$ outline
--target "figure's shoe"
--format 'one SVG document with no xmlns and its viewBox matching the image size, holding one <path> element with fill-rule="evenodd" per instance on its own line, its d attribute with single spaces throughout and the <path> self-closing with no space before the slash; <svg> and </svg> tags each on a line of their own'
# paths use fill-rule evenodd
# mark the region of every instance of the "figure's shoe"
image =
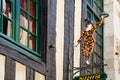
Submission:
<svg viewBox="0 0 120 80">
<path fill-rule="evenodd" d="M 89 59 L 88 61 L 87 59 L 85 64 L 88 66 L 91 66 Z"/>
</svg>

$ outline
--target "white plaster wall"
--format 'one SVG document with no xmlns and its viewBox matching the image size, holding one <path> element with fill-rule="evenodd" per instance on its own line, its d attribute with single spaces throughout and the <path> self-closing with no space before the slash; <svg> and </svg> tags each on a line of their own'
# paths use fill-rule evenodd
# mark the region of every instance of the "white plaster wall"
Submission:
<svg viewBox="0 0 120 80">
<path fill-rule="evenodd" d="M 57 0 L 57 11 L 56 26 L 56 80 L 63 80 L 63 55 L 64 51 L 63 53 L 64 47 L 64 0 Z"/>
<path fill-rule="evenodd" d="M 0 56 L 0 80 L 4 80 L 5 74 L 5 56 L 1 55 Z"/>
<path fill-rule="evenodd" d="M 75 0 L 75 12 L 74 21 L 75 19 L 74 24 L 74 42 L 76 42 L 80 36 L 81 30 L 80 31 L 81 27 L 81 9 L 82 7 L 81 6 L 82 0 Z M 80 65 L 80 45 L 76 48 L 74 48 L 74 67 L 79 67 Z M 79 75 L 79 73 L 75 75 L 75 76 Z"/>
<path fill-rule="evenodd" d="M 37 72 L 35 72 L 35 79 L 33 80 L 45 80 L 45 76 Z"/>
<path fill-rule="evenodd" d="M 15 76 L 15 80 L 26 80 L 26 66 L 18 62 L 16 62 L 16 69 Z"/>
</svg>

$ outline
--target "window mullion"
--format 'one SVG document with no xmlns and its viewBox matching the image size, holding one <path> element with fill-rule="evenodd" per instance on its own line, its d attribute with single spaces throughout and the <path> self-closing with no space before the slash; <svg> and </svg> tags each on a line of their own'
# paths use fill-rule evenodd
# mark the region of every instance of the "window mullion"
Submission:
<svg viewBox="0 0 120 80">
<path fill-rule="evenodd" d="M 4 0 L 1 0 L 1 1 L 0 5 L 1 4 L 0 8 L 1 6 L 1 10 L 0 19 L 0 32 L 3 32 L 3 3 L 2 5 L 3 1 Z"/>
<path fill-rule="evenodd" d="M 3 14 L 0 14 L 0 32 L 3 32 L 3 23 L 2 25 L 3 21 Z"/>
<path fill-rule="evenodd" d="M 15 31 L 14 37 L 15 41 L 19 42 L 20 40 L 20 34 L 19 36 L 20 32 L 20 16 L 17 15 L 20 15 L 20 0 L 16 0 L 15 7 L 15 12 L 16 10 L 15 17 L 15 29 L 14 27 Z"/>
<path fill-rule="evenodd" d="M 28 5 L 27 11 L 28 9 L 28 15 L 27 13 L 28 21 L 28 25 L 27 38 L 27 45 L 29 48 L 29 42 L 30 30 L 30 0 L 28 0 L 27 7 Z"/>
<path fill-rule="evenodd" d="M 36 50 L 38 53 L 40 53 L 40 44 L 41 44 L 41 40 L 40 40 L 40 31 L 41 31 L 40 26 L 39 24 L 41 24 L 41 17 L 39 16 L 42 14 L 38 15 L 39 12 L 41 12 L 41 11 L 39 11 L 41 9 L 39 8 L 38 4 L 41 4 L 41 1 L 38 2 L 38 0 L 36 5 L 36 14 L 37 16 L 36 16 L 36 36 L 38 37 L 36 38 L 36 46 L 37 47 Z M 37 18 L 40 17 L 40 19 Z M 39 8 L 39 9 L 38 8 Z"/>
</svg>

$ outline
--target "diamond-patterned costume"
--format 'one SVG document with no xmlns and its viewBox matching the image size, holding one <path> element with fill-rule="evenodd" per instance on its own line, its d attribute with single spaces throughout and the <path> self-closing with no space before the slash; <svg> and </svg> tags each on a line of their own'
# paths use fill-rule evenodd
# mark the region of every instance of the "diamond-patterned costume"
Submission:
<svg viewBox="0 0 120 80">
<path fill-rule="evenodd" d="M 99 22 L 91 26 L 93 27 L 91 29 L 87 31 L 88 30 L 83 31 L 80 37 L 77 42 L 78 43 L 79 43 L 84 39 L 82 38 L 86 38 L 83 45 L 82 50 L 82 54 L 85 56 L 86 60 L 89 60 L 91 55 L 92 55 L 93 45 L 94 47 L 95 41 L 92 36 L 94 32 L 97 27 L 101 26 L 102 22 L 102 20 L 99 21 Z"/>
</svg>

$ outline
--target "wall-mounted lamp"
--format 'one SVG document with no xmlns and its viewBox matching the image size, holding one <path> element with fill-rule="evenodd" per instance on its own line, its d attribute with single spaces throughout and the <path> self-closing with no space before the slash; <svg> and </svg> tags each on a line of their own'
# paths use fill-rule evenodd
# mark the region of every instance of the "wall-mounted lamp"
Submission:
<svg viewBox="0 0 120 80">
<path fill-rule="evenodd" d="M 100 17 L 105 18 L 106 18 L 110 15 L 109 14 L 105 12 L 101 12 L 103 13 L 100 13 Z"/>
</svg>

